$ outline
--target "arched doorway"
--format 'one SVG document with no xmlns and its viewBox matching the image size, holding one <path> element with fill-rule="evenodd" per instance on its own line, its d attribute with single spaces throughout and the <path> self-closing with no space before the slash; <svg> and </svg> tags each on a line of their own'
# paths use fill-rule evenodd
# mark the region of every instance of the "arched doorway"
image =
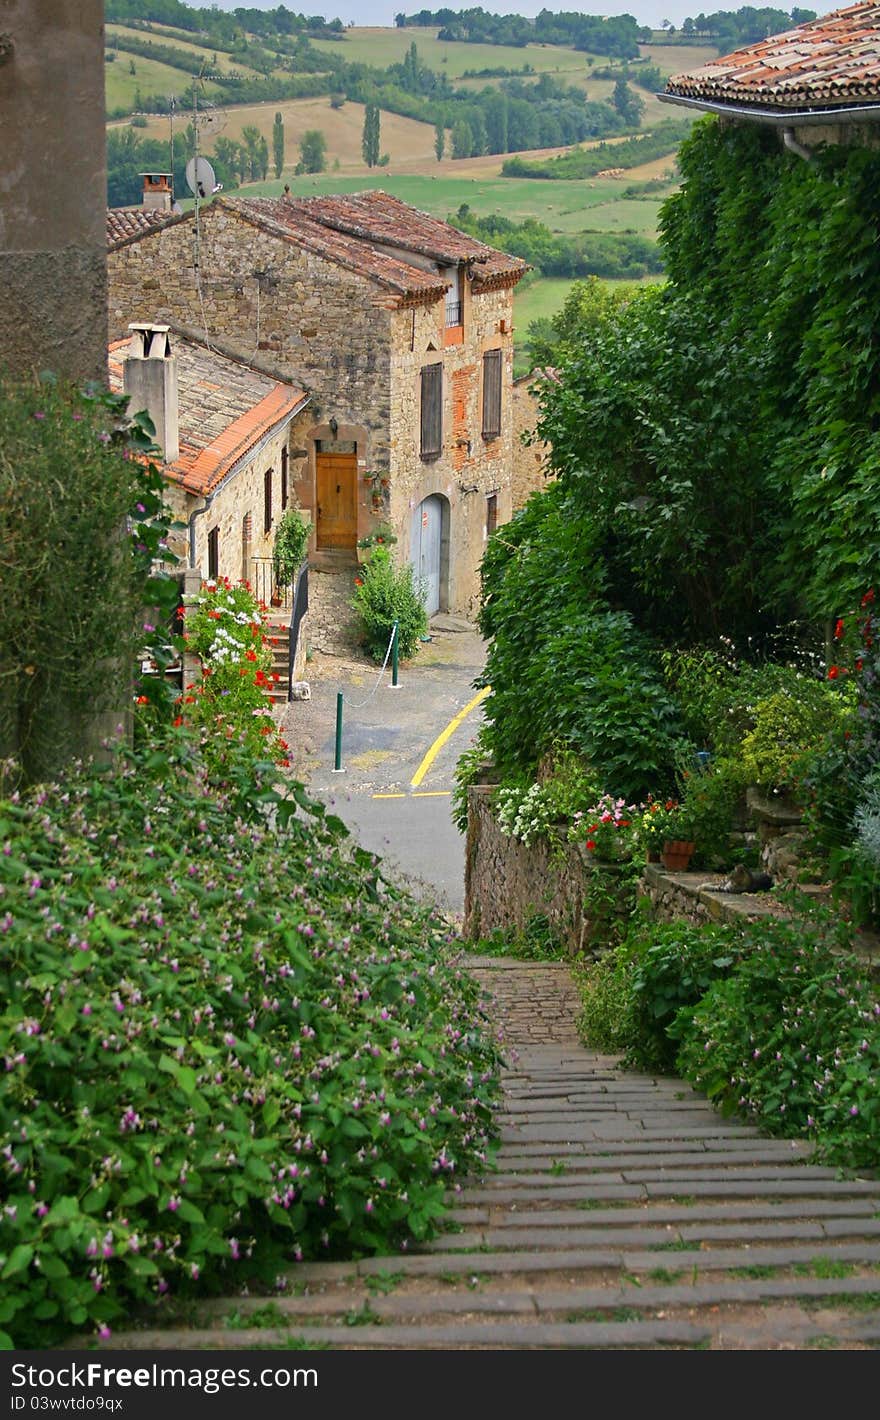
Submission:
<svg viewBox="0 0 880 1420">
<path fill-rule="evenodd" d="M 424 499 L 413 512 L 410 546 L 410 561 L 425 593 L 426 607 L 429 616 L 441 609 L 447 602 L 448 528 L 448 501 L 441 495 L 434 494 Z"/>
</svg>

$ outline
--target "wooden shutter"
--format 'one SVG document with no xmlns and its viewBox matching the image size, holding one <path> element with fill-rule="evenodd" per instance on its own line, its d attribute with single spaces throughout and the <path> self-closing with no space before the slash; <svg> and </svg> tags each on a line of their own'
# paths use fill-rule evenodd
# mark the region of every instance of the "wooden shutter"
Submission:
<svg viewBox="0 0 880 1420">
<path fill-rule="evenodd" d="M 273 473 L 273 469 L 267 469 L 264 474 L 264 534 L 268 534 L 271 530 L 273 518 L 272 513 L 272 495 Z"/>
<path fill-rule="evenodd" d="M 208 578 L 211 580 L 217 580 L 219 572 L 219 528 L 215 527 L 209 531 L 207 540 L 208 562 Z"/>
<path fill-rule="evenodd" d="M 486 529 L 487 537 L 492 535 L 496 531 L 497 525 L 498 497 L 496 491 L 487 495 L 486 504 Z"/>
<path fill-rule="evenodd" d="M 282 511 L 287 508 L 288 498 L 288 450 L 285 446 L 281 452 L 281 507 Z"/>
<path fill-rule="evenodd" d="M 437 457 L 442 451 L 442 364 L 436 363 L 421 368 L 420 454 L 423 459 Z"/>
<path fill-rule="evenodd" d="M 498 349 L 485 352 L 483 358 L 483 389 L 482 434 L 485 439 L 497 438 L 501 432 L 501 389 L 502 351 Z"/>
</svg>

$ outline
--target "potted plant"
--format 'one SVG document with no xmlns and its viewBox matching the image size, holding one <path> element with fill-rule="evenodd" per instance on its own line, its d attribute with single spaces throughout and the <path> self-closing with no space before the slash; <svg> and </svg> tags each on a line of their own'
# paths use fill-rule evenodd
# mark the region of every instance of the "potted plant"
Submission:
<svg viewBox="0 0 880 1420">
<path fill-rule="evenodd" d="M 281 605 L 281 589 L 290 586 L 306 554 L 310 531 L 310 521 L 301 509 L 289 507 L 282 515 L 277 524 L 273 545 L 273 577 L 274 587 L 271 599 L 273 605 Z"/>
<path fill-rule="evenodd" d="M 645 848 L 648 861 L 661 861 L 668 870 L 682 871 L 687 868 L 696 845 L 693 835 L 692 813 L 687 806 L 674 799 L 648 801 L 637 826 L 638 836 Z"/>
<path fill-rule="evenodd" d="M 359 563 L 363 564 L 369 560 L 375 548 L 380 547 L 389 548 L 397 542 L 396 536 L 388 523 L 383 522 L 376 525 L 372 532 L 359 539 L 356 544 Z"/>
</svg>

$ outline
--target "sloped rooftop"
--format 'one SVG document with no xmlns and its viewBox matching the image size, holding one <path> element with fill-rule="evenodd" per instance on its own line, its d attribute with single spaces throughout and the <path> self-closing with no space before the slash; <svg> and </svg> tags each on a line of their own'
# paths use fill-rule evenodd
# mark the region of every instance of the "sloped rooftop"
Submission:
<svg viewBox="0 0 880 1420">
<path fill-rule="evenodd" d="M 180 214 L 162 210 L 151 210 L 138 206 L 107 209 L 106 220 L 107 248 L 112 250 L 159 228 L 180 220 Z"/>
<path fill-rule="evenodd" d="M 880 4 L 860 3 L 831 13 L 707 63 L 699 68 L 669 78 L 665 94 L 720 104 L 754 105 L 781 111 L 800 111 L 880 103 Z"/>
<path fill-rule="evenodd" d="M 164 468 L 167 478 L 197 496 L 210 493 L 261 439 L 305 405 L 309 398 L 302 390 L 181 335 L 172 328 L 171 344 L 178 366 L 179 458 Z M 115 393 L 123 392 L 123 361 L 128 352 L 130 337 L 112 342 L 108 350 L 109 385 Z"/>
</svg>

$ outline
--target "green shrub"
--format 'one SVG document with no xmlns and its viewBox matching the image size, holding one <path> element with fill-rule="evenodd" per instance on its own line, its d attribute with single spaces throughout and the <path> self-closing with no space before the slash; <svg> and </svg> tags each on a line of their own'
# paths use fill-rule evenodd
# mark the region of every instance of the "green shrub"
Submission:
<svg viewBox="0 0 880 1420">
<path fill-rule="evenodd" d="M 125 414 L 126 401 L 102 392 L 84 393 L 58 384 L 52 376 L 15 381 L 0 374 L 0 648 L 0 758 L 13 754 L 23 779 L 31 782 L 57 771 L 69 758 L 98 750 L 100 737 L 124 720 L 130 701 L 133 667 L 138 653 L 151 651 L 156 630 L 173 610 L 176 591 L 170 579 L 150 576 L 154 557 L 170 558 L 163 544 L 170 520 L 162 508 L 163 479 L 156 467 L 130 455 L 153 448 L 144 427 L 131 426 Z M 155 677 L 145 693 L 162 700 L 162 677 Z M 99 716 L 108 716 L 109 724 L 98 725 Z"/>
<path fill-rule="evenodd" d="M 580 971 L 577 978 L 581 1002 L 581 1007 L 577 1023 L 580 1036 L 587 1046 L 601 1051 L 624 1052 L 631 1046 L 636 1030 L 632 987 L 635 961 L 635 950 L 632 942 L 625 941 L 603 954 Z"/>
<path fill-rule="evenodd" d="M 273 543 L 273 577 L 275 585 L 279 589 L 290 585 L 299 570 L 307 551 L 311 527 L 310 522 L 299 509 L 291 506 L 283 512 L 276 526 Z"/>
<path fill-rule="evenodd" d="M 741 758 L 744 770 L 750 782 L 768 789 L 793 789 L 803 773 L 807 759 L 821 750 L 826 735 L 836 727 L 842 728 L 852 711 L 852 702 L 823 682 L 801 676 L 796 683 L 759 698 L 755 706 L 753 728 L 744 736 L 741 747 Z"/>
<path fill-rule="evenodd" d="M 411 564 L 395 565 L 390 552 L 383 546 L 376 546 L 356 583 L 352 605 L 361 617 L 364 641 L 371 656 L 381 662 L 386 655 L 394 622 L 398 623 L 399 655 L 405 659 L 412 657 L 417 650 L 420 638 L 427 634 L 427 617 L 423 598 L 414 581 L 414 572 Z"/>
<path fill-rule="evenodd" d="M 742 1112 L 775 1134 L 814 1133 L 827 1157 L 848 1165 L 876 1167 L 880 1159 L 880 1004 L 852 955 L 840 952 L 848 940 L 845 924 L 817 914 L 812 921 L 782 922 L 765 919 L 750 926 L 743 935 L 743 951 L 728 978 L 715 981 L 698 1004 L 682 1009 L 671 1031 L 680 1040 L 677 1068 L 723 1107 Z"/>
<path fill-rule="evenodd" d="M 444 957 L 445 927 L 380 879 L 372 856 L 345 848 L 342 827 L 294 786 L 294 798 L 280 799 L 267 766 L 240 755 L 236 794 L 215 792 L 187 741 L 122 757 L 104 773 L 85 774 L 0 803 L 0 879 L 4 949 L 0 969 L 0 1055 L 5 1063 L 0 1122 L 4 1206 L 0 1214 L 0 1332 L 17 1347 L 45 1347 L 83 1326 L 106 1329 L 169 1296 L 250 1285 L 271 1286 L 290 1260 L 386 1251 L 428 1236 L 442 1215 L 449 1181 L 486 1160 L 498 1058 L 483 1029 L 478 987 Z"/>
<path fill-rule="evenodd" d="M 672 1070 L 676 1057 L 676 1046 L 668 1033 L 682 1008 L 696 1005 L 712 983 L 727 975 L 742 950 L 736 929 L 728 925 L 695 926 L 682 922 L 665 924 L 652 923 L 634 930 L 631 942 L 633 948 L 632 1001 L 633 1037 L 627 1051 L 627 1063 L 641 1068 Z"/>
</svg>

